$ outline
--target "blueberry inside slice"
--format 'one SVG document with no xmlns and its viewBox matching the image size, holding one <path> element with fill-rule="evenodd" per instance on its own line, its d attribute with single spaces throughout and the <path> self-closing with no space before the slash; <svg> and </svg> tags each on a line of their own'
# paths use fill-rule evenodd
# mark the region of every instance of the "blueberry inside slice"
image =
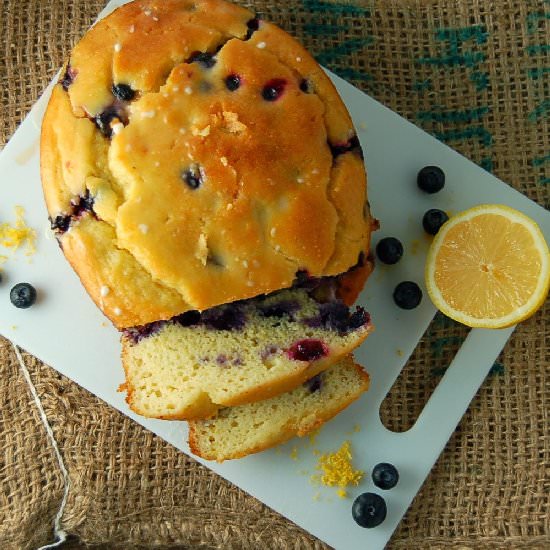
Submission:
<svg viewBox="0 0 550 550">
<path fill-rule="evenodd" d="M 322 341 L 312 338 L 310 339 L 305 339 L 298 341 L 292 345 L 288 352 L 289 357 L 294 360 L 305 361 L 314 361 L 328 355 L 329 351 L 326 345 Z"/>
<path fill-rule="evenodd" d="M 229 331 L 242 329 L 246 322 L 246 316 L 239 304 L 235 304 L 222 307 L 217 307 L 203 312 L 201 321 L 207 327 L 218 330 L 225 330 Z"/>
<path fill-rule="evenodd" d="M 310 379 L 305 382 L 304 385 L 310 392 L 310 393 L 314 393 L 321 390 L 322 386 L 322 379 L 321 374 L 323 373 L 319 373 Z"/>
</svg>

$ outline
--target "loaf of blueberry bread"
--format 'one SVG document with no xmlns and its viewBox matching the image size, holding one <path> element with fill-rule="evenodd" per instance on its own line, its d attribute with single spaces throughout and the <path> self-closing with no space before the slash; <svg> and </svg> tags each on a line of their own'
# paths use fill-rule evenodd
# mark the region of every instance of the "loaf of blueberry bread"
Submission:
<svg viewBox="0 0 550 550">
<path fill-rule="evenodd" d="M 350 116 L 329 78 L 309 54 L 286 33 L 243 8 L 220 0 L 137 0 L 124 5 L 95 25 L 75 47 L 50 98 L 41 131 L 41 176 L 51 224 L 62 250 L 96 304 L 121 332 L 128 402 L 137 413 L 166 418 L 195 418 L 212 414 L 221 406 L 263 399 L 291 389 L 358 347 L 369 332 L 368 314 L 341 309 L 357 295 L 372 267 L 368 254 L 374 222 L 369 210 L 362 152 Z M 298 294 L 284 298 L 299 304 L 270 325 L 274 318 L 255 309 L 284 288 Z M 328 298 L 295 287 L 302 275 L 332 289 Z M 292 350 L 310 339 L 317 351 L 297 357 Z M 307 317 L 324 319 L 331 308 L 339 312 L 311 327 Z M 226 325 L 221 320 L 234 315 L 238 323 Z"/>
<path fill-rule="evenodd" d="M 348 356 L 327 370 L 315 376 L 291 391 L 261 402 L 221 409 L 215 418 L 189 422 L 189 445 L 192 452 L 203 458 L 220 462 L 225 460 L 239 458 L 261 451 L 288 440 L 295 436 L 303 436 L 318 428 L 358 398 L 369 388 L 369 375 Z"/>
</svg>

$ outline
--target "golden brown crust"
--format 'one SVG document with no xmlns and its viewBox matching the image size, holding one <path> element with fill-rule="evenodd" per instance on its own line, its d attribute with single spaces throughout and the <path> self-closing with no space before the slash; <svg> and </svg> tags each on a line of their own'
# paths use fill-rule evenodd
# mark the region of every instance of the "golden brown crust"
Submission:
<svg viewBox="0 0 550 550">
<path fill-rule="evenodd" d="M 62 82 L 55 87 L 44 120 L 41 143 L 41 165 L 44 194 L 51 219 L 72 220 L 68 231 L 58 234 L 64 252 L 92 298 L 118 328 L 149 323 L 189 309 L 203 309 L 291 286 L 297 270 L 306 270 L 315 277 L 345 272 L 368 246 L 371 220 L 366 205 L 366 179 L 363 163 L 353 142 L 354 130 L 347 111 L 331 82 L 310 55 L 286 33 L 263 21 L 247 41 L 248 23 L 254 14 L 220 0 L 139 0 L 123 6 L 95 25 L 73 50 Z M 136 95 L 130 100 L 115 99 L 112 87 L 119 84 L 129 85 Z M 74 207 L 87 195 L 94 204 L 83 213 Z M 238 76 L 240 87 L 231 91 L 224 82 L 228 76 Z M 266 86 L 281 94 L 274 102 L 264 99 Z M 197 62 L 196 52 L 215 54 Z M 193 178 L 193 189 L 186 182 L 189 172 Z M 136 283 L 127 275 L 140 274 Z M 101 293 L 109 287 L 109 300 Z"/>
</svg>

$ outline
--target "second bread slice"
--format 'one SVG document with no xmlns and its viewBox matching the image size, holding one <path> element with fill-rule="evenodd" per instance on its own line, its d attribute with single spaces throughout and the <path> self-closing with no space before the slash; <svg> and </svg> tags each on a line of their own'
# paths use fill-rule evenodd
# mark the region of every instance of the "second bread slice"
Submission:
<svg viewBox="0 0 550 550">
<path fill-rule="evenodd" d="M 369 378 L 367 373 L 348 356 L 338 363 L 292 391 L 261 402 L 222 409 L 216 418 L 211 420 L 194 421 L 189 423 L 189 445 L 193 453 L 206 459 L 220 461 L 237 458 L 261 451 L 285 441 L 296 435 L 302 436 L 316 429 L 354 401 L 369 387 Z"/>
</svg>

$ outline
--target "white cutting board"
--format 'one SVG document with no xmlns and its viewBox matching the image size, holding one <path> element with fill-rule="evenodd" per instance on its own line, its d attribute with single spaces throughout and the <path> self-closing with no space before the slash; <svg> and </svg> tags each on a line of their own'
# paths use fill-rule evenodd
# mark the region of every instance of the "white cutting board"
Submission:
<svg viewBox="0 0 550 550">
<path fill-rule="evenodd" d="M 435 313 L 422 284 L 426 246 L 420 246 L 415 254 L 409 253 L 414 241 L 426 243 L 420 221 L 425 210 L 438 207 L 455 213 L 478 203 L 500 203 L 512 206 L 536 220 L 550 242 L 550 213 L 341 79 L 331 75 L 355 122 L 365 153 L 372 210 L 382 225 L 373 242 L 385 236 L 397 236 L 405 244 L 405 256 L 396 266 L 378 266 L 358 301 L 371 312 L 377 330 L 356 353 L 357 360 L 368 368 L 372 381 L 370 392 L 323 428 L 314 447 L 324 451 L 336 451 L 345 439 L 352 442 L 354 466 L 367 472 L 361 485 L 350 490 L 348 499 L 337 498 L 333 489 L 313 487 L 306 472 L 313 473 L 316 459 L 307 441 L 297 444 L 295 440 L 280 449 L 221 464 L 201 462 L 332 546 L 343 550 L 383 548 L 413 499 L 513 329 L 494 331 L 472 329 L 414 426 L 405 433 L 393 433 L 381 425 L 379 407 Z M 133 415 L 116 389 L 123 381 L 118 335 L 90 300 L 53 239 L 47 237 L 48 222 L 40 185 L 38 144 L 40 123 L 50 90 L 46 91 L 0 155 L 0 221 L 13 220 L 13 205 L 24 205 L 27 223 L 38 232 L 37 252 L 30 263 L 22 254 L 6 263 L 0 290 L 0 333 L 186 453 L 186 423 L 150 420 Z M 373 529 L 360 528 L 351 517 L 351 503 L 363 491 L 376 491 L 385 497 L 389 514 L 383 524 Z M 403 280 L 416 280 L 424 290 L 424 298 L 417 310 L 403 311 L 392 303 L 394 285 Z M 440 165 L 447 175 L 446 189 L 435 195 L 424 194 L 415 187 L 416 173 L 425 165 Z M 373 466 L 381 461 L 393 463 L 401 473 L 398 485 L 390 491 L 377 491 L 369 477 Z M 39 291 L 39 301 L 30 310 L 18 310 L 9 303 L 9 288 L 20 281 L 31 282 Z M 292 460 L 288 452 L 298 444 L 299 460 Z M 103 15 L 124 2 L 110 2 Z M 320 491 L 320 500 L 313 499 Z"/>
</svg>

